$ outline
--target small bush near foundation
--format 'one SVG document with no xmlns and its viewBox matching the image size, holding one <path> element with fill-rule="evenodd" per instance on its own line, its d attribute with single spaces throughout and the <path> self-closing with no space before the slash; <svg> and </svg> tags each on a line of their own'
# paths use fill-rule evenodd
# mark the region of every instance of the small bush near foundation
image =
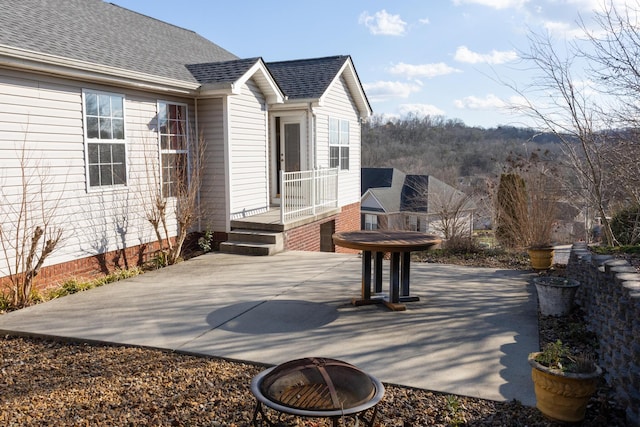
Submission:
<svg viewBox="0 0 640 427">
<path fill-rule="evenodd" d="M 4 294 L 0 294 L 0 313 L 3 313 L 10 309 L 10 303 L 8 299 Z"/>
<path fill-rule="evenodd" d="M 79 281 L 75 278 L 65 281 L 60 287 L 47 291 L 43 297 L 44 300 L 48 300 L 61 297 L 90 289 L 138 275 L 142 273 L 142 270 L 138 268 L 134 268 L 126 270 L 118 270 L 108 275 L 88 281 Z"/>
</svg>

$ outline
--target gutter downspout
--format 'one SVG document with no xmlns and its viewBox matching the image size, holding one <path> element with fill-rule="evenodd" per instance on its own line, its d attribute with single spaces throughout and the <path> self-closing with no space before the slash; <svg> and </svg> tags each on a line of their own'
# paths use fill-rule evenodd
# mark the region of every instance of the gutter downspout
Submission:
<svg viewBox="0 0 640 427">
<path fill-rule="evenodd" d="M 316 116 L 313 110 L 313 105 L 310 101 L 309 106 L 310 117 L 309 120 L 309 128 L 311 133 L 310 138 L 312 155 L 311 158 L 311 170 L 315 170 L 317 165 L 316 140 L 316 131 L 315 126 L 316 120 Z"/>
<path fill-rule="evenodd" d="M 202 231 L 201 197 L 201 193 L 203 173 L 203 168 L 200 163 L 200 159 L 203 158 L 202 153 L 196 153 L 197 164 L 195 165 L 198 169 L 200 185 L 198 189 L 197 195 L 198 217 L 198 231 Z M 199 118 L 198 101 L 197 97 L 194 101 L 195 117 L 195 128 L 196 148 L 199 150 L 205 147 L 201 147 L 200 140 Z"/>
</svg>

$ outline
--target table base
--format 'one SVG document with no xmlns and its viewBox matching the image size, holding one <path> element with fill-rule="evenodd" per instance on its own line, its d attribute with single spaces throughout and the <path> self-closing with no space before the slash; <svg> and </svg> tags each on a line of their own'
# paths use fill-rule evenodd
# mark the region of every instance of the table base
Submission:
<svg viewBox="0 0 640 427">
<path fill-rule="evenodd" d="M 361 306 L 377 304 L 383 304 L 388 308 L 393 311 L 406 311 L 406 306 L 401 303 L 409 302 L 415 302 L 420 301 L 420 298 L 416 296 L 403 296 L 399 297 L 399 302 L 395 303 L 389 300 L 388 296 L 385 294 L 381 295 L 372 295 L 370 299 L 356 298 L 352 298 L 350 303 L 354 306 Z"/>
</svg>

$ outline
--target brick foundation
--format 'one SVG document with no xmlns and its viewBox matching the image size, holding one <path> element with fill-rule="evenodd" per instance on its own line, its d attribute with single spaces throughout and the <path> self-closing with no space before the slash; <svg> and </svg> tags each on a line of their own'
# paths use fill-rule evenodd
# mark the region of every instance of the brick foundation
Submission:
<svg viewBox="0 0 640 427">
<path fill-rule="evenodd" d="M 152 259 L 159 247 L 158 242 L 153 242 L 136 246 L 82 258 L 71 261 L 44 267 L 43 266 L 35 280 L 34 287 L 40 290 L 60 285 L 66 281 L 73 278 L 80 280 L 90 280 L 110 274 L 119 269 L 127 269 L 135 267 L 140 267 L 145 263 Z M 8 277 L 0 278 L 0 287 L 4 287 L 9 285 Z"/>
<path fill-rule="evenodd" d="M 360 202 L 344 206 L 339 214 L 325 218 L 323 220 L 291 229 L 285 232 L 285 249 L 290 250 L 313 251 L 317 252 L 321 251 L 321 225 L 331 221 L 335 221 L 335 232 L 353 231 L 360 229 Z M 340 253 L 356 253 L 360 251 L 335 246 L 334 251 Z"/>
<path fill-rule="evenodd" d="M 42 268 L 35 282 L 35 288 L 40 289 L 57 286 L 72 278 L 83 280 L 89 280 L 109 274 L 118 269 L 126 269 L 136 267 L 140 267 L 152 259 L 159 247 L 156 241 L 149 243 L 82 258 Z M 343 207 L 339 214 L 325 218 L 320 221 L 304 225 L 285 232 L 285 249 L 290 250 L 313 251 L 317 252 L 321 251 L 321 225 L 334 220 L 335 232 L 351 231 L 360 229 L 360 203 L 355 203 Z M 216 232 L 213 236 L 214 250 L 217 249 L 219 242 L 227 240 L 227 233 Z M 334 246 L 333 251 L 341 253 L 357 253 L 360 251 Z M 0 278 L 0 287 L 8 286 L 7 278 Z M 185 249 L 197 243 L 185 241 Z"/>
</svg>

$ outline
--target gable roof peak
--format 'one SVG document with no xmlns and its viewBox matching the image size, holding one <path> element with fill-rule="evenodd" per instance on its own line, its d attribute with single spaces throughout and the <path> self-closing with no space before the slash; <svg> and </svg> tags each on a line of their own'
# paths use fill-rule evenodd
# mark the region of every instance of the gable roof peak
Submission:
<svg viewBox="0 0 640 427">
<path fill-rule="evenodd" d="M 330 87 L 340 78 L 344 78 L 348 88 L 358 108 L 360 117 L 365 118 L 370 116 L 372 111 L 363 89 L 350 55 L 335 55 L 323 57 L 273 62 L 268 62 L 267 66 L 289 100 L 293 102 L 311 100 L 321 104 L 325 95 Z"/>
</svg>

